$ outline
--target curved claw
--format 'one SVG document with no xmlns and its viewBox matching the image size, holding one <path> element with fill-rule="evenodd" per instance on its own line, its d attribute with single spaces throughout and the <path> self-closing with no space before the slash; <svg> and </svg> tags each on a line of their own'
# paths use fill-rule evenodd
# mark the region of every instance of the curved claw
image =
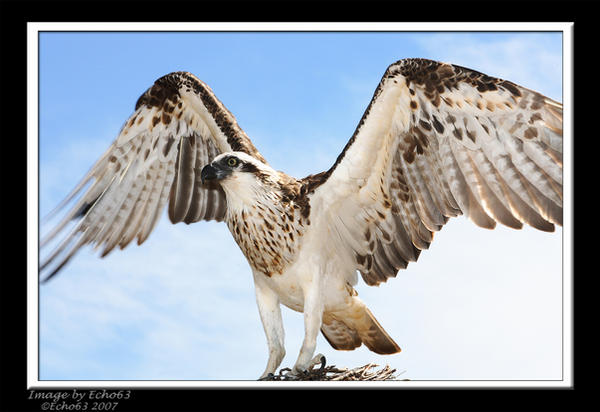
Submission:
<svg viewBox="0 0 600 412">
<path fill-rule="evenodd" d="M 326 359 L 324 355 L 319 353 L 312 359 L 309 365 L 308 370 L 312 370 L 316 365 L 320 364 L 321 365 L 319 369 L 323 369 L 325 367 L 326 363 Z"/>
<path fill-rule="evenodd" d="M 293 370 L 292 370 L 291 374 L 297 376 L 302 375 L 306 378 L 310 373 L 317 365 L 321 365 L 319 369 L 323 369 L 326 363 L 326 359 L 324 355 L 318 353 L 308 364 L 305 368 L 297 366 L 299 365 L 294 366 Z"/>
<path fill-rule="evenodd" d="M 260 377 L 258 380 L 258 381 L 262 381 L 273 380 L 274 376 L 274 374 L 273 373 L 269 373 L 265 375 Z"/>
<path fill-rule="evenodd" d="M 321 365 L 317 370 L 324 370 L 326 363 L 326 359 L 324 355 L 318 354 L 311 360 L 307 367 L 301 369 L 296 366 L 292 369 L 288 368 L 284 368 L 280 369 L 279 374 L 275 376 L 272 372 L 262 376 L 258 379 L 259 381 L 276 380 L 304 380 L 311 377 L 311 374 L 314 370 L 317 365 Z"/>
<path fill-rule="evenodd" d="M 298 380 L 298 372 L 296 372 L 289 368 L 282 368 L 280 371 L 280 375 L 284 377 L 285 380 Z"/>
<path fill-rule="evenodd" d="M 320 362 L 321 364 L 320 369 L 324 369 L 326 364 L 326 359 L 324 355 L 321 354 L 316 355 L 318 356 L 320 355 Z"/>
</svg>

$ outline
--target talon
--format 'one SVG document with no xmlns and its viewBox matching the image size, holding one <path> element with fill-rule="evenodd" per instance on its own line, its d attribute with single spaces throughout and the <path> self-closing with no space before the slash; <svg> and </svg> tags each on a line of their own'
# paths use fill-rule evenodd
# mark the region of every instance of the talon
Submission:
<svg viewBox="0 0 600 412">
<path fill-rule="evenodd" d="M 316 365 L 320 364 L 321 365 L 319 369 L 323 369 L 325 367 L 326 363 L 326 359 L 324 355 L 322 354 L 317 354 L 311 361 L 308 369 L 312 370 Z"/>
<path fill-rule="evenodd" d="M 280 376 L 282 376 L 284 380 L 296 380 L 296 374 L 289 368 L 282 368 L 279 373 L 280 373 Z"/>
<path fill-rule="evenodd" d="M 325 367 L 326 363 L 326 359 L 324 355 L 321 355 L 321 365 L 320 369 L 326 368 Z"/>
<path fill-rule="evenodd" d="M 273 380 L 274 376 L 274 374 L 273 373 L 269 373 L 263 376 L 258 379 L 259 381 L 272 380 Z"/>
</svg>

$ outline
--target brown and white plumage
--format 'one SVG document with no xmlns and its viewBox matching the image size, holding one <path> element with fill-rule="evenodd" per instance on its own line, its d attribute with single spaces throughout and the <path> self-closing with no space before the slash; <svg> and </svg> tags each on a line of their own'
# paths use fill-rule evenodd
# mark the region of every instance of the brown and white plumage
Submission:
<svg viewBox="0 0 600 412">
<path fill-rule="evenodd" d="M 306 336 L 294 370 L 304 370 L 311 361 L 319 329 L 334 348 L 350 350 L 364 344 L 376 353 L 394 353 L 400 350 L 355 292 L 358 270 L 368 285 L 380 284 L 417 259 L 449 218 L 463 214 L 480 226 L 492 229 L 498 222 L 516 229 L 526 224 L 547 232 L 562 224 L 562 105 L 521 86 L 461 67 L 422 59 L 405 59 L 389 66 L 352 137 L 330 170 L 298 179 L 272 169 L 209 88 L 190 73 L 178 72 L 160 78 L 137 102 L 135 110 L 116 140 L 69 197 L 77 196 L 88 181 L 94 181 L 59 225 L 41 243 L 63 234 L 63 241 L 42 265 L 41 271 L 56 261 L 47 278 L 53 276 L 85 243 L 103 248 L 103 256 L 118 246 L 123 248 L 136 237 L 139 245 L 148 237 L 168 200 L 169 218 L 173 223 L 223 219 L 252 267 L 260 313 L 269 346 L 269 360 L 264 375 L 275 370 L 283 357 L 283 332 L 279 303 L 304 313 Z M 76 227 L 68 234 L 61 233 L 70 219 L 77 219 Z"/>
</svg>

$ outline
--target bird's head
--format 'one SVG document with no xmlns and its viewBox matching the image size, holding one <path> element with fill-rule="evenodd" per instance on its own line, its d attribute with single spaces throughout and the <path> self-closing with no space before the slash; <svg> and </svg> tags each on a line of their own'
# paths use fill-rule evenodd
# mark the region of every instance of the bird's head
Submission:
<svg viewBox="0 0 600 412">
<path fill-rule="evenodd" d="M 246 197 L 245 194 L 250 196 L 262 191 L 276 183 L 277 172 L 264 163 L 245 153 L 241 152 L 229 152 L 221 154 L 214 158 L 212 162 L 204 167 L 201 172 L 201 178 L 203 183 L 210 181 L 218 182 L 225 191 L 229 201 L 233 200 L 232 197 Z"/>
<path fill-rule="evenodd" d="M 204 167 L 201 172 L 201 178 L 203 183 L 209 180 L 213 180 L 223 184 L 228 180 L 237 180 L 249 177 L 263 179 L 274 172 L 269 166 L 249 155 L 242 152 L 229 152 L 221 154 L 214 158 L 212 162 Z"/>
</svg>

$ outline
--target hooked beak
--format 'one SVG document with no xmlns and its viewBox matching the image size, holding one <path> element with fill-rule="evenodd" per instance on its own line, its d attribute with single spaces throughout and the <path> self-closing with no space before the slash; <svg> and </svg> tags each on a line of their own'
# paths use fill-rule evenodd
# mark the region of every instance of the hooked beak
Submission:
<svg viewBox="0 0 600 412">
<path fill-rule="evenodd" d="M 212 164 L 208 164 L 202 169 L 201 174 L 201 180 L 204 185 L 206 180 L 220 180 L 228 175 L 227 171 L 224 170 L 218 167 L 213 166 Z"/>
</svg>

